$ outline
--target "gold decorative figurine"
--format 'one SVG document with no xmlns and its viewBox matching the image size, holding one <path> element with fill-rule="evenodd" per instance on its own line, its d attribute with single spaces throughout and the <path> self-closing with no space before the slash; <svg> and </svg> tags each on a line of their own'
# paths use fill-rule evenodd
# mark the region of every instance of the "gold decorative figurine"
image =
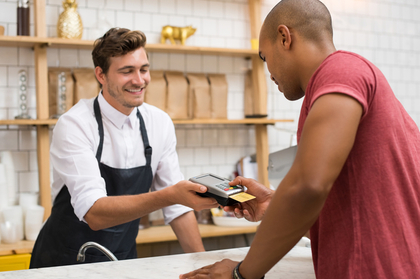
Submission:
<svg viewBox="0 0 420 279">
<path fill-rule="evenodd" d="M 77 11 L 77 5 L 76 0 L 64 0 L 63 5 L 64 11 L 60 15 L 58 19 L 57 28 L 57 36 L 60 38 L 77 39 L 81 39 L 83 32 L 83 26 L 81 18 Z"/>
<path fill-rule="evenodd" d="M 186 45 L 185 44 L 186 39 L 195 33 L 196 29 L 191 26 L 182 27 L 178 27 L 172 26 L 167 25 L 167 26 L 162 27 L 161 36 L 161 43 L 165 45 L 166 39 L 170 40 L 171 44 L 176 44 L 175 40 L 179 40 L 182 45 Z"/>
</svg>

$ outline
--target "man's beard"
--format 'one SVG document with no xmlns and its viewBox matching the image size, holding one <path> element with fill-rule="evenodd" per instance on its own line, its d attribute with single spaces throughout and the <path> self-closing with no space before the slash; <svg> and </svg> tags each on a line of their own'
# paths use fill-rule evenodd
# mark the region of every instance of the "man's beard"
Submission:
<svg viewBox="0 0 420 279">
<path fill-rule="evenodd" d="M 118 93 L 115 92 L 112 87 L 111 84 L 108 83 L 107 88 L 108 91 L 111 97 L 112 97 L 116 100 L 123 106 L 127 108 L 134 108 L 140 106 L 143 102 L 143 98 L 140 97 L 135 100 L 132 102 L 127 102 L 124 97 L 124 89 L 121 89 L 121 92 L 118 92 L 118 88 L 117 91 Z"/>
</svg>

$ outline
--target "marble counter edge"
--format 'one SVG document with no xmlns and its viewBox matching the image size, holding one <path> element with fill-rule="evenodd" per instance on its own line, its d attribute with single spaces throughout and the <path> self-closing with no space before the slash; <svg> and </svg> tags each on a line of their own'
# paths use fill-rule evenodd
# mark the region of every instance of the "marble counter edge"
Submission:
<svg viewBox="0 0 420 279">
<path fill-rule="evenodd" d="M 238 261 L 242 260 L 245 256 L 249 248 L 246 247 L 242 248 L 237 248 L 197 253 L 183 254 L 144 258 L 114 262 L 107 262 L 66 266 L 7 272 L 0 272 L 0 279 L 25 279 L 29 278 L 36 279 L 43 279 L 52 278 L 56 279 L 67 278 L 87 278 L 91 279 L 120 278 L 147 278 L 151 279 L 166 278 L 178 278 L 179 275 L 221 260 L 227 258 Z M 266 275 L 266 279 L 282 277 L 292 279 L 315 279 L 310 248 L 296 246 Z"/>
</svg>

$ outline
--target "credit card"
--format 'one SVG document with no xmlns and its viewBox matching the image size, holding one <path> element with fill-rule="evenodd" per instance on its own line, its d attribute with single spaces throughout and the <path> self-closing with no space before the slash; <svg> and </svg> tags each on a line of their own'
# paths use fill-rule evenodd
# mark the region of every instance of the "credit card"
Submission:
<svg viewBox="0 0 420 279">
<path fill-rule="evenodd" d="M 251 200 L 255 198 L 255 196 L 249 194 L 244 192 L 241 192 L 241 193 L 230 195 L 229 198 L 231 198 L 241 203 L 244 202 Z"/>
</svg>

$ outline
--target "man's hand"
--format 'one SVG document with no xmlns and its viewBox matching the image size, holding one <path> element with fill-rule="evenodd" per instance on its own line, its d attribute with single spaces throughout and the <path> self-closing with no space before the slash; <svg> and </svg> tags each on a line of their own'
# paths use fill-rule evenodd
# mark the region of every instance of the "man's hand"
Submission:
<svg viewBox="0 0 420 279">
<path fill-rule="evenodd" d="M 205 186 L 188 181 L 184 180 L 172 186 L 167 188 L 171 192 L 170 195 L 171 199 L 174 204 L 181 204 L 192 208 L 197 211 L 202 211 L 200 210 L 214 208 L 218 207 L 218 203 L 215 199 L 208 197 L 202 197 L 197 195 L 197 193 L 204 193 L 208 190 Z"/>
<path fill-rule="evenodd" d="M 259 183 L 253 179 L 246 178 L 238 176 L 228 184 L 233 185 L 242 185 L 247 187 L 247 193 L 248 193 L 256 197 L 255 199 L 242 203 L 231 206 L 225 206 L 224 210 L 229 212 L 233 212 L 237 218 L 244 218 L 249 221 L 254 221 L 252 222 L 260 221 L 263 217 L 266 210 L 271 200 L 274 191 L 270 189 Z"/>
<path fill-rule="evenodd" d="M 207 188 L 202 185 L 183 180 L 176 184 L 157 191 L 135 195 L 113 196 L 109 196 L 98 199 L 85 215 L 84 217 L 91 229 L 96 231 L 131 221 L 142 217 L 156 210 L 175 204 L 181 204 L 191 208 L 197 211 L 218 207 L 218 203 L 215 199 L 206 197 L 201 197 L 196 194 L 197 192 L 202 193 L 206 192 Z"/>
<path fill-rule="evenodd" d="M 222 278 L 231 279 L 233 270 L 239 262 L 232 261 L 228 259 L 223 259 L 223 260 L 214 264 L 206 266 L 186 274 L 183 274 L 179 276 L 180 279 L 209 278 Z"/>
</svg>

